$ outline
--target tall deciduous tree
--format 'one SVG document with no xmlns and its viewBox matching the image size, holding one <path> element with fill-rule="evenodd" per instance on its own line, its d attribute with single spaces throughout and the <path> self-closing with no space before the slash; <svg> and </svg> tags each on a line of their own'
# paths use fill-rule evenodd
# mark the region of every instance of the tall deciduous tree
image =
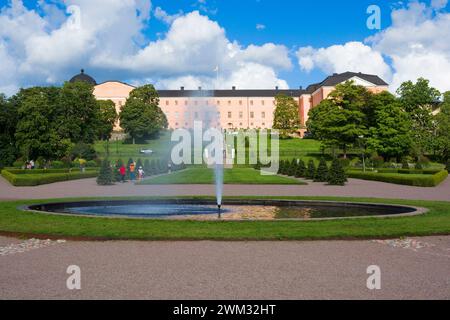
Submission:
<svg viewBox="0 0 450 320">
<path fill-rule="evenodd" d="M 12 99 L 8 99 L 2 94 L 0 94 L 0 168 L 11 165 L 16 158 L 17 152 L 14 136 L 18 119 L 17 106 Z"/>
<path fill-rule="evenodd" d="M 58 134 L 63 138 L 69 139 L 74 142 L 93 143 L 97 137 L 98 111 L 98 107 L 97 102 L 93 93 L 94 88 L 91 84 L 81 81 L 72 82 L 66 82 L 61 89 L 59 104 L 56 121 Z"/>
<path fill-rule="evenodd" d="M 443 161 L 450 162 L 450 91 L 444 93 L 444 100 L 440 107 L 440 112 L 436 116 L 436 125 L 437 129 L 436 132 L 437 137 L 436 142 L 437 150 L 439 154 Z"/>
<path fill-rule="evenodd" d="M 97 133 L 99 140 L 106 140 L 110 139 L 112 133 L 114 128 L 115 122 L 117 121 L 118 117 L 115 106 L 114 102 L 110 100 L 98 100 L 97 103 L 98 108 L 97 111 L 99 112 L 98 116 Z"/>
<path fill-rule="evenodd" d="M 58 133 L 56 118 L 56 111 L 59 106 L 59 88 L 49 87 L 44 88 L 40 87 L 33 87 L 35 88 L 23 89 L 18 93 L 16 98 L 18 101 L 18 115 L 19 119 L 16 130 L 15 137 L 17 146 L 25 157 L 31 159 L 35 159 L 40 156 L 49 159 L 57 159 L 66 155 L 71 146 L 70 140 L 62 138 Z"/>
<path fill-rule="evenodd" d="M 369 132 L 367 139 L 367 147 L 387 159 L 395 157 L 399 161 L 410 152 L 412 143 L 411 122 L 409 114 L 403 111 L 400 103 L 397 98 L 388 92 L 383 92 L 378 94 L 374 94 L 370 100 L 370 110 L 368 114 Z"/>
<path fill-rule="evenodd" d="M 300 126 L 299 111 L 299 107 L 293 98 L 282 94 L 278 94 L 275 99 L 276 103 L 276 107 L 274 115 L 274 119 L 273 128 L 281 131 L 282 136 L 286 136 L 290 133 L 295 132 Z"/>
<path fill-rule="evenodd" d="M 342 84 L 338 84 L 333 92 L 329 95 L 328 99 L 323 100 L 319 105 L 311 110 L 309 114 L 309 119 L 307 123 L 308 129 L 316 138 L 322 141 L 329 146 L 338 146 L 342 148 L 344 152 L 344 157 L 346 157 L 348 147 L 353 146 L 358 140 L 360 136 L 366 136 L 368 132 L 366 113 L 370 98 L 370 94 L 365 87 L 353 84 L 353 82 L 349 81 Z"/>
<path fill-rule="evenodd" d="M 431 149 L 434 131 L 432 109 L 441 96 L 439 91 L 429 85 L 429 81 L 423 78 L 419 78 L 416 83 L 409 81 L 403 82 L 397 91 L 403 109 L 410 114 L 412 121 L 412 130 L 414 134 L 414 141 L 416 152 L 419 156 Z"/>
<path fill-rule="evenodd" d="M 136 138 L 144 138 L 149 137 L 157 133 L 161 130 L 167 128 L 168 124 L 166 116 L 159 107 L 159 96 L 153 85 L 146 85 L 135 89 L 131 92 L 120 114 L 121 127 L 133 138 L 133 143 L 135 143 Z"/>
</svg>

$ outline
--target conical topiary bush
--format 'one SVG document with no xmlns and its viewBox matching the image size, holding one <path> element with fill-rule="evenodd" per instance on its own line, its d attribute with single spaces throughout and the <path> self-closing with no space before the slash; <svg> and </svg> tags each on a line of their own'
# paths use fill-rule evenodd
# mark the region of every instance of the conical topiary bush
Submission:
<svg viewBox="0 0 450 320">
<path fill-rule="evenodd" d="M 311 158 L 308 163 L 308 166 L 306 174 L 306 178 L 310 179 L 314 179 L 316 172 L 316 167 L 314 162 Z"/>
<path fill-rule="evenodd" d="M 306 173 L 306 166 L 303 160 L 300 159 L 296 169 L 295 177 L 300 178 L 305 177 Z"/>
<path fill-rule="evenodd" d="M 108 159 L 104 159 L 102 163 L 99 174 L 97 178 L 97 184 L 100 185 L 113 185 L 114 183 L 114 178 L 112 170 L 111 165 Z"/>
<path fill-rule="evenodd" d="M 314 180 L 316 182 L 328 182 L 328 178 L 329 170 L 325 159 L 323 158 L 321 158 L 320 162 L 315 175 Z"/>
<path fill-rule="evenodd" d="M 331 185 L 339 185 L 344 186 L 347 181 L 347 177 L 343 168 L 340 162 L 337 158 L 335 158 L 332 163 L 329 171 L 328 178 L 328 183 Z"/>
</svg>

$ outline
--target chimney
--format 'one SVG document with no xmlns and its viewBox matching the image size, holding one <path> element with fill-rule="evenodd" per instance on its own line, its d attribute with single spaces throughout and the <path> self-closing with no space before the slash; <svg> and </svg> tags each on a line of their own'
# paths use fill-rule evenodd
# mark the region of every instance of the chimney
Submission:
<svg viewBox="0 0 450 320">
<path fill-rule="evenodd" d="M 202 89 L 201 85 L 200 87 L 199 85 L 198 90 L 201 91 Z"/>
<path fill-rule="evenodd" d="M 303 86 L 300 86 L 299 89 L 302 90 L 303 90 Z"/>
<path fill-rule="evenodd" d="M 183 86 L 179 88 L 181 89 L 179 90 L 184 91 L 185 87 Z"/>
<path fill-rule="evenodd" d="M 236 90 L 236 86 L 234 86 L 233 85 L 232 90 Z"/>
<path fill-rule="evenodd" d="M 277 85 L 275 88 L 278 92 L 279 88 Z"/>
</svg>

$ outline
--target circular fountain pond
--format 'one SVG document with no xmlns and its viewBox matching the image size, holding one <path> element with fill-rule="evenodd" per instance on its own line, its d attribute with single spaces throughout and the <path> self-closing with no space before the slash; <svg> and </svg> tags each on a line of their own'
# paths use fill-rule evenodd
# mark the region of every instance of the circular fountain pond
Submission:
<svg viewBox="0 0 450 320">
<path fill-rule="evenodd" d="M 317 201 L 267 200 L 229 200 L 225 201 L 220 212 L 214 200 L 171 199 L 170 200 L 133 200 L 89 201 L 41 204 L 29 206 L 25 209 L 29 210 L 60 214 L 102 217 L 150 218 L 157 219 L 192 220 L 280 220 L 293 219 L 302 220 L 370 217 L 380 216 L 385 217 L 422 214 L 425 210 L 421 208 L 404 206 L 377 204 Z"/>
</svg>

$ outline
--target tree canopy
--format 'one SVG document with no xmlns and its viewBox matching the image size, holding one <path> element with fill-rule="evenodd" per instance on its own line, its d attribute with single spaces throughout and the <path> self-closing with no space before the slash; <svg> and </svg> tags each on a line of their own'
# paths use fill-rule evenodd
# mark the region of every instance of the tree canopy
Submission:
<svg viewBox="0 0 450 320">
<path fill-rule="evenodd" d="M 300 128 L 300 122 L 298 109 L 299 107 L 293 98 L 282 94 L 280 94 L 275 97 L 276 107 L 274 115 L 274 119 L 273 128 L 280 130 L 282 135 L 286 135 L 293 132 L 299 128 Z"/>
<path fill-rule="evenodd" d="M 146 85 L 135 89 L 131 92 L 120 114 L 120 120 L 121 126 L 133 139 L 133 143 L 137 139 L 147 138 L 157 133 L 161 130 L 167 128 L 168 124 L 166 116 L 159 107 L 159 97 L 153 85 Z"/>
</svg>

